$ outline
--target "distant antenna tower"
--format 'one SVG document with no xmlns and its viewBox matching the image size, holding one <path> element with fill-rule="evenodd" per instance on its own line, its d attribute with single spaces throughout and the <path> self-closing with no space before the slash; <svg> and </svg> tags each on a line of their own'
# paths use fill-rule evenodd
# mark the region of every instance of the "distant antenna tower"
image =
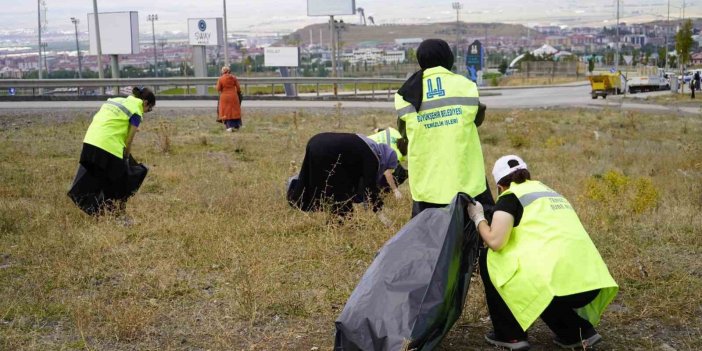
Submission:
<svg viewBox="0 0 702 351">
<path fill-rule="evenodd" d="M 45 32 L 47 31 L 48 22 L 48 18 L 47 14 L 48 8 L 46 2 L 46 0 L 41 0 L 41 11 L 42 31 Z"/>
</svg>

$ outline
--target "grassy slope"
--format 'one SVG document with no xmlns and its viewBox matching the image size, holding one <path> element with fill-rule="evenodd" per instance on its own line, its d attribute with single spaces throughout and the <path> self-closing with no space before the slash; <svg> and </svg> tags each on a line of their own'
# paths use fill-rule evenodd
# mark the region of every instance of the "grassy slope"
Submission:
<svg viewBox="0 0 702 351">
<path fill-rule="evenodd" d="M 292 161 L 301 161 L 307 138 L 323 130 L 366 131 L 395 120 L 387 111 L 343 111 L 340 119 L 333 110 L 313 111 L 269 110 L 246 111 L 244 131 L 232 134 L 223 133 L 211 114 L 160 110 L 148 117 L 136 139 L 135 156 L 150 166 L 150 173 L 140 192 L 129 202 L 129 211 L 139 223 L 125 230 L 106 220 L 95 221 L 79 212 L 64 194 L 75 172 L 81 139 L 90 119 L 89 111 L 24 112 L 19 116 L 0 115 L 0 349 L 120 349 L 285 349 L 308 350 L 314 346 L 331 350 L 334 320 L 378 248 L 409 218 L 410 200 L 387 200 L 388 216 L 396 221 L 395 229 L 384 228 L 371 213 L 361 211 L 343 227 L 328 226 L 324 214 L 305 214 L 289 209 L 283 197 L 283 182 L 292 172 Z M 680 349 L 693 349 L 702 339 L 702 270 L 701 255 L 702 163 L 701 121 L 691 116 L 641 115 L 577 110 L 492 112 L 480 131 L 489 170 L 497 156 L 516 152 L 526 159 L 534 175 L 566 196 L 574 205 L 622 290 L 600 327 L 606 341 L 601 349 L 649 349 L 665 343 Z M 480 282 L 474 281 L 466 310 L 441 348 L 448 350 L 486 348 L 480 337 L 489 329 Z M 539 321 L 530 334 L 536 350 L 549 349 L 549 333 Z M 602 191 L 616 192 L 616 196 L 601 197 Z M 659 192 L 651 195 L 651 183 Z"/>
</svg>

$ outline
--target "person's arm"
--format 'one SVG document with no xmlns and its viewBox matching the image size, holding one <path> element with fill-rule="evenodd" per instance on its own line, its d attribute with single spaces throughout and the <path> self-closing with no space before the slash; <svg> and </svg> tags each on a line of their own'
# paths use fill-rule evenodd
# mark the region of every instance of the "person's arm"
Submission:
<svg viewBox="0 0 702 351">
<path fill-rule="evenodd" d="M 126 141 L 125 156 L 128 160 L 128 158 L 131 153 L 131 146 L 136 133 L 137 132 L 139 127 L 132 124 L 130 124 L 129 127 Z"/>
<path fill-rule="evenodd" d="M 386 180 L 392 190 L 394 195 L 396 199 L 401 199 L 402 195 L 398 188 L 397 184 L 395 181 L 393 174 L 393 170 L 392 169 L 388 169 L 383 173 Z"/>
<path fill-rule="evenodd" d="M 488 223 L 484 216 L 482 204 L 476 201 L 476 204 L 468 204 L 467 211 L 470 219 L 473 220 L 481 237 L 488 247 L 494 251 L 499 251 L 505 246 L 509 239 L 514 223 L 514 217 L 509 213 L 502 211 L 496 211 L 494 212 L 491 224 Z"/>
<path fill-rule="evenodd" d="M 216 84 L 216 89 L 220 94 L 223 90 L 223 84 L 221 82 L 221 78 L 219 79 L 218 80 Z"/>
</svg>

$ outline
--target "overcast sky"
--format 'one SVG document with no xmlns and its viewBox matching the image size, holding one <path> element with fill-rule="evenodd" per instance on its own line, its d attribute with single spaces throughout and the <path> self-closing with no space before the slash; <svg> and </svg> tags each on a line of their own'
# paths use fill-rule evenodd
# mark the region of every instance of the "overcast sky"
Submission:
<svg viewBox="0 0 702 351">
<path fill-rule="evenodd" d="M 475 22 L 497 21 L 532 24 L 596 24 L 614 20 L 616 0 L 492 0 L 479 2 L 462 0 L 464 7 L 460 12 L 461 20 Z M 323 22 L 325 17 L 307 17 L 307 0 L 227 0 L 228 29 L 232 32 L 282 32 L 295 30 L 307 24 Z M 160 19 L 156 22 L 156 31 L 186 31 L 187 18 L 222 16 L 222 0 L 98 0 L 98 12 L 138 11 L 141 31 L 145 32 L 149 25 L 146 20 L 147 14 L 156 13 Z M 356 6 L 364 8 L 367 16 L 372 15 L 378 23 L 414 23 L 448 21 L 455 21 L 455 12 L 451 7 L 452 1 L 420 0 L 356 0 Z M 72 30 L 71 17 L 80 18 L 82 30 L 86 30 L 87 14 L 93 11 L 91 0 L 44 0 L 47 4 L 48 30 Z M 33 29 L 37 28 L 37 0 L 0 0 L 0 30 Z M 623 18 L 663 19 L 667 14 L 667 0 L 623 0 Z M 700 16 L 702 12 L 702 0 L 686 0 L 687 5 L 686 16 Z M 682 0 L 671 0 L 671 18 L 679 17 Z M 345 21 L 354 23 L 358 21 L 358 16 L 344 16 Z"/>
</svg>

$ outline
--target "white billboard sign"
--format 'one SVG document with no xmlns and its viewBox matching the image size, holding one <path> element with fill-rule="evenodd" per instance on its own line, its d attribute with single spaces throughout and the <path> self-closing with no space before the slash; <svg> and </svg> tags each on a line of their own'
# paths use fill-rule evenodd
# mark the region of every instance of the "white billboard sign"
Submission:
<svg viewBox="0 0 702 351">
<path fill-rule="evenodd" d="M 307 8 L 308 16 L 323 16 L 346 15 L 354 15 L 356 12 L 355 0 L 307 0 Z"/>
<path fill-rule="evenodd" d="M 217 46 L 223 44 L 223 25 L 222 18 L 190 18 L 188 21 L 189 45 L 205 46 Z"/>
<path fill-rule="evenodd" d="M 101 50 L 103 55 L 121 55 L 136 54 L 140 52 L 139 41 L 139 29 L 138 12 L 132 11 L 127 12 L 115 12 L 99 13 L 100 34 Z M 90 38 L 90 48 L 89 53 L 92 55 L 97 55 L 97 39 L 94 13 L 88 13 L 88 27 Z"/>
<path fill-rule="evenodd" d="M 299 67 L 299 47 L 265 47 L 264 50 L 264 66 L 269 67 Z"/>
</svg>

